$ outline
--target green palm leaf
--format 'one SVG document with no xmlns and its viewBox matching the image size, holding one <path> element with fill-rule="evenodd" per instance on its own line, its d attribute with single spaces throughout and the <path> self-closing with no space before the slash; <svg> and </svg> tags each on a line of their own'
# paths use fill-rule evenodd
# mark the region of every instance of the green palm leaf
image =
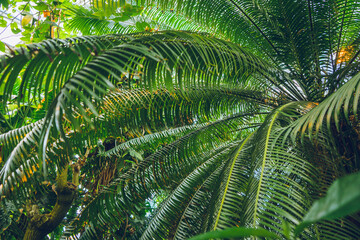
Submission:
<svg viewBox="0 0 360 240">
<path fill-rule="evenodd" d="M 223 161 L 221 165 L 221 161 L 229 150 L 226 149 L 207 160 L 187 176 L 177 187 L 161 206 L 158 212 L 153 218 L 140 239 L 146 239 L 153 238 L 158 239 L 169 238 L 173 238 L 174 234 L 173 229 L 173 223 L 183 219 L 179 219 L 181 216 L 182 209 L 190 204 L 189 201 L 189 196 L 196 194 L 201 190 L 197 188 L 197 186 L 206 187 L 203 185 L 209 185 L 212 181 L 216 180 L 219 175 L 221 168 L 224 164 Z M 179 232 L 175 232 L 176 235 Z"/>
<path fill-rule="evenodd" d="M 281 125 L 286 125 L 291 120 L 290 116 L 296 117 L 297 103 L 290 103 L 279 108 L 269 115 L 262 127 L 258 129 L 254 136 L 255 145 L 253 151 L 250 176 L 247 180 L 247 188 L 242 199 L 239 223 L 243 226 L 262 227 L 271 230 L 280 234 L 282 233 L 282 224 L 281 219 L 288 221 L 292 227 L 297 224 L 309 206 L 309 193 L 301 186 L 311 186 L 315 182 L 311 178 L 315 173 L 314 167 L 305 160 L 301 153 L 294 148 L 290 147 L 286 150 L 275 142 L 277 138 L 279 129 L 281 129 Z"/>
<path fill-rule="evenodd" d="M 327 98 L 317 106 L 315 107 L 305 115 L 292 124 L 292 138 L 294 141 L 297 135 L 300 131 L 303 138 L 306 131 L 311 138 L 314 132 L 317 136 L 325 121 L 329 133 L 330 131 L 332 120 L 339 131 L 339 126 L 342 115 L 349 122 L 350 115 L 357 116 L 358 107 L 359 103 L 360 89 L 360 74 L 358 74 L 351 79 L 338 90 L 338 91 Z"/>
</svg>

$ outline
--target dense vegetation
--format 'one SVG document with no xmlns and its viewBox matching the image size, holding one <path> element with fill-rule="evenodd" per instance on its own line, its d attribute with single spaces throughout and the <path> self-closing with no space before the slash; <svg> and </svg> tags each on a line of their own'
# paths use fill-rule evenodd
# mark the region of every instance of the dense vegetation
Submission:
<svg viewBox="0 0 360 240">
<path fill-rule="evenodd" d="M 21 32 L 25 43 L 15 48 L 1 44 L 0 67 L 1 106 L 0 111 L 1 176 L 0 235 L 6 239 L 57 239 L 69 237 L 83 239 L 186 239 L 207 232 L 197 239 L 243 237 L 294 239 L 356 239 L 360 238 L 359 192 L 360 144 L 359 102 L 360 92 L 360 2 L 351 0 L 309 1 L 216 0 L 98 1 L 74 4 L 69 1 L 34 1 L 24 2 L 0 0 L 3 9 L 17 8 L 24 17 L 20 26 L 8 24 L 14 32 Z"/>
</svg>

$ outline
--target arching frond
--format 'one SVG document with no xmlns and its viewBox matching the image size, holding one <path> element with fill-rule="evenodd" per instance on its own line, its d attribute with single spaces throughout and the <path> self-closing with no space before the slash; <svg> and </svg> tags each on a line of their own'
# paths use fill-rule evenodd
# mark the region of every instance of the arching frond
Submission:
<svg viewBox="0 0 360 240">
<path fill-rule="evenodd" d="M 344 65 L 353 63 L 350 59 L 358 55 L 358 45 L 354 44 L 354 40 L 358 37 L 358 31 L 359 23 L 354 20 L 359 18 L 359 5 L 357 1 L 350 1 L 340 0 L 323 3 L 312 1 L 304 1 L 300 2 L 276 0 L 268 1 L 195 1 L 191 0 L 183 1 L 160 1 L 145 0 L 137 2 L 140 4 L 154 5 L 154 8 L 158 7 L 178 13 L 190 18 L 200 25 L 210 27 L 213 32 L 226 36 L 232 41 L 248 47 L 259 55 L 267 54 L 268 58 L 290 71 L 306 100 L 317 100 L 326 94 L 326 87 L 323 83 L 331 73 L 336 71 Z"/>
<path fill-rule="evenodd" d="M 330 130 L 331 124 L 333 122 L 338 130 L 342 115 L 347 122 L 351 117 L 356 119 L 358 110 L 360 93 L 360 74 L 358 74 L 351 79 L 345 84 L 336 92 L 327 98 L 322 102 L 316 106 L 309 112 L 305 115 L 292 124 L 292 128 L 293 128 L 291 137 L 294 141 L 299 131 L 303 138 L 306 132 L 309 137 L 313 137 L 313 133 L 317 134 L 326 122 L 327 129 Z"/>
<path fill-rule="evenodd" d="M 1 55 L 0 62 L 2 68 L 1 72 L 0 85 L 4 87 L 5 101 L 12 92 L 15 81 L 19 81 L 17 77 L 21 75 L 21 83 L 18 95 L 18 101 L 30 99 L 32 94 L 34 98 L 42 93 L 47 93 L 51 90 L 57 95 L 64 84 L 69 78 L 86 64 L 95 55 L 99 54 L 106 49 L 110 48 L 124 41 L 127 37 L 109 35 L 105 36 L 79 37 L 65 40 L 57 39 L 52 39 L 39 43 L 27 45 L 27 48 L 16 49 L 12 56 Z M 45 94 L 45 100 L 47 100 L 47 94 Z M 37 101 L 42 98 L 38 97 Z"/>
<path fill-rule="evenodd" d="M 237 123 L 245 120 L 240 118 L 241 115 L 218 121 L 212 124 L 199 128 L 180 138 L 174 142 L 162 148 L 156 153 L 148 157 L 142 161 L 136 166 L 125 173 L 117 180 L 110 185 L 116 186 L 119 182 L 125 189 L 117 187 L 121 193 L 115 202 L 113 202 L 114 197 L 113 193 L 106 193 L 106 191 L 100 195 L 89 205 L 84 213 L 87 217 L 86 212 L 99 215 L 92 215 L 93 221 L 100 221 L 104 224 L 102 220 L 104 214 L 109 214 L 116 209 L 123 210 L 125 205 L 128 210 L 134 207 L 129 206 L 130 201 L 135 204 L 139 201 L 146 199 L 152 192 L 156 192 L 161 186 L 166 186 L 171 189 L 176 182 L 183 181 L 189 169 L 194 169 L 206 159 L 219 149 L 224 149 L 222 142 L 228 141 L 228 137 L 219 135 L 224 129 L 228 129 L 232 127 L 238 129 Z M 108 207 L 101 211 L 97 211 L 97 206 L 104 197 L 109 200 Z M 212 142 L 208 145 L 207 141 L 211 138 Z"/>
<path fill-rule="evenodd" d="M 149 183 L 151 185 L 161 185 L 171 180 L 170 175 L 181 176 L 183 172 L 187 172 L 183 169 L 192 168 L 198 164 L 194 159 L 199 158 L 199 161 L 201 161 L 202 152 L 206 152 L 222 143 L 231 139 L 231 135 L 233 135 L 243 127 L 247 128 L 251 123 L 251 116 L 259 114 L 259 113 L 249 113 L 247 114 L 237 114 L 217 121 L 195 130 L 161 149 L 159 151 L 145 159 L 135 168 L 128 171 L 122 178 L 125 179 L 135 177 L 141 179 L 145 175 L 147 176 L 144 181 Z M 165 181 L 164 174 L 160 179 L 159 177 L 158 171 L 162 171 L 167 176 Z M 223 135 L 225 131 L 227 134 Z"/>
<path fill-rule="evenodd" d="M 33 130 L 31 129 L 37 128 L 37 126 L 42 124 L 43 122 L 43 120 L 39 120 L 39 121 L 24 126 L 20 128 L 15 129 L 7 132 L 0 135 L 0 144 L 2 144 L 3 145 L 5 149 L 11 149 L 18 145 L 21 140 L 30 132 Z"/>
<path fill-rule="evenodd" d="M 17 176 L 16 169 L 26 162 L 27 159 L 31 158 L 32 154 L 37 143 L 41 132 L 41 128 L 43 127 L 43 122 L 39 122 L 41 123 L 35 124 L 29 130 L 20 141 L 16 143 L 15 147 L 11 151 L 9 156 L 8 156 L 0 173 L 0 178 L 2 179 L 2 183 L 5 184 L 5 180 L 10 181 L 9 177 L 15 180 Z M 15 185 L 13 182 L 11 185 Z M 16 176 L 11 176 L 14 175 Z"/>
<path fill-rule="evenodd" d="M 89 9 L 80 6 L 76 6 L 69 8 L 70 13 L 71 11 L 72 16 L 68 22 L 67 22 L 66 26 L 74 31 L 78 31 L 85 35 L 90 35 L 119 34 L 123 34 L 135 32 L 137 30 L 134 26 L 124 23 L 117 21 L 111 19 L 107 19 L 102 16 L 99 16 L 99 10 Z"/>
<path fill-rule="evenodd" d="M 104 155 L 110 157 L 110 156 L 119 154 L 120 151 L 125 151 L 135 147 L 153 142 L 157 142 L 161 139 L 168 138 L 172 136 L 181 136 L 185 133 L 198 128 L 204 127 L 207 124 L 194 124 L 196 125 L 192 125 L 184 126 L 180 127 L 151 134 L 145 135 L 145 136 L 132 139 L 124 143 L 118 145 L 104 153 Z"/>
<path fill-rule="evenodd" d="M 291 115 L 295 117 L 297 104 L 292 103 L 283 106 L 276 110 L 268 117 L 267 122 L 263 125 L 264 129 L 259 129 L 254 138 L 256 142 L 254 149 L 252 168 L 252 172 L 248 181 L 248 186 L 244 198 L 242 211 L 240 221 L 243 226 L 264 227 L 281 234 L 282 226 L 282 221 L 288 221 L 292 227 L 298 223 L 309 207 L 309 194 L 302 186 L 310 186 L 314 183 L 311 177 L 315 175 L 313 166 L 306 161 L 302 155 L 297 149 L 292 147 L 284 148 L 280 145 L 274 142 L 278 134 L 276 130 L 281 128 L 281 124 L 288 124 Z"/>
<path fill-rule="evenodd" d="M 192 21 L 190 18 L 186 18 L 185 16 L 177 14 L 172 11 L 164 9 L 162 9 L 158 7 L 145 7 L 142 14 L 156 22 L 158 24 L 158 28 L 162 30 L 169 30 L 173 29 L 185 31 L 200 32 L 211 32 L 210 29 L 206 28 L 207 27 L 202 26 L 196 22 Z M 216 35 L 216 37 L 220 38 L 225 40 L 226 39 L 220 36 L 221 35 Z"/>
<path fill-rule="evenodd" d="M 214 89 L 208 89 L 190 89 L 184 92 L 178 89 L 173 92 L 163 89 L 156 92 L 135 90 L 121 90 L 107 94 L 104 105 L 100 108 L 103 113 L 98 117 L 92 118 L 93 128 L 88 128 L 85 124 L 79 132 L 70 131 L 66 133 L 67 140 L 71 145 L 92 147 L 97 145 L 98 140 L 111 136 L 115 138 L 122 137 L 125 132 L 136 135 L 143 131 L 154 132 L 152 135 L 148 135 L 117 146 L 105 155 L 116 153 L 120 149 L 134 145 L 137 141 L 141 142 L 161 138 L 175 134 L 179 135 L 182 131 L 199 128 L 199 126 L 193 125 L 195 121 L 200 124 L 207 121 L 220 118 L 225 114 L 229 114 L 240 111 L 250 112 L 259 110 L 256 104 L 251 104 L 245 99 L 253 99 L 254 103 L 263 101 L 264 97 L 259 92 L 249 89 L 228 89 L 224 88 Z M 7 179 L 9 174 L 30 159 L 36 157 L 28 165 L 27 169 L 39 169 L 39 164 L 44 171 L 49 170 L 55 165 L 61 168 L 69 159 L 65 157 L 47 156 L 45 162 L 41 163 L 41 157 L 37 152 L 37 145 L 43 124 L 43 120 L 0 136 L 4 142 L 11 142 L 4 145 L 3 156 L 6 160 L 2 175 L 3 179 Z M 62 138 L 48 145 L 46 151 L 48 156 L 53 150 L 55 155 L 63 155 L 57 151 L 65 151 Z M 22 176 L 12 178 L 12 186 L 19 184 L 20 189 L 26 186 L 22 184 Z M 163 129 L 184 125 L 184 127 L 173 130 L 167 130 L 159 134 L 155 132 Z M 149 125 L 152 119 L 157 119 L 157 125 Z M 78 154 L 82 155 L 83 148 L 75 149 Z M 32 175 L 26 176 L 29 183 Z M 4 153 L 9 150 L 9 154 Z"/>
<path fill-rule="evenodd" d="M 186 220 L 183 215 L 182 212 L 185 207 L 189 206 L 191 199 L 190 197 L 200 192 L 198 191 L 203 191 L 204 184 L 207 185 L 212 181 L 217 180 L 220 174 L 221 170 L 226 161 L 222 161 L 228 154 L 231 149 L 227 148 L 208 159 L 188 175 L 176 188 L 166 200 L 162 204 L 159 210 L 153 218 L 140 239 L 145 239 L 156 238 L 154 239 L 172 238 L 179 233 L 174 229 L 174 225 L 176 226 L 178 221 Z"/>
<path fill-rule="evenodd" d="M 125 36 L 106 36 L 107 42 L 101 42 L 101 37 L 83 37 L 79 45 L 74 46 L 85 48 L 77 53 L 87 55 L 88 63 L 74 74 L 72 67 L 68 67 L 68 74 L 56 75 L 56 71 L 49 71 L 62 66 L 74 66 L 66 61 L 63 54 L 56 55 L 60 52 L 72 51 L 70 45 L 73 40 L 61 41 L 50 40 L 42 44 L 31 46 L 29 53 L 23 48 L 20 54 L 2 61 L 5 68 L 2 81 L 8 78 L 5 84 L 5 88 L 11 88 L 11 84 L 29 60 L 34 67 L 27 67 L 21 83 L 25 90 L 27 85 L 35 80 L 31 77 L 35 74 L 40 75 L 39 70 L 45 76 L 34 82 L 37 86 L 33 96 L 42 91 L 42 84 L 45 84 L 45 91 L 49 89 L 50 81 L 54 86 L 53 90 L 58 93 L 51 104 L 44 123 L 39 142 L 41 155 L 45 156 L 46 143 L 50 135 L 52 126 L 56 126 L 62 138 L 66 139 L 62 126 L 62 117 L 64 113 L 75 126 L 79 126 L 77 120 L 72 117 L 74 108 L 87 120 L 87 107 L 92 112 L 97 114 L 94 101 L 104 94 L 107 88 L 112 88 L 114 83 L 121 81 L 120 75 L 125 73 L 130 80 L 136 76 L 140 77 L 139 84 L 146 88 L 165 86 L 172 88 L 178 84 L 181 88 L 185 85 L 193 84 L 193 80 L 201 78 L 202 80 L 199 86 L 213 86 L 222 82 L 232 85 L 250 77 L 252 73 L 260 72 L 264 74 L 266 64 L 241 48 L 234 44 L 203 35 L 181 32 L 166 32 L 154 34 L 148 33 Z M 120 41 L 124 42 L 132 38 L 131 44 L 122 44 L 103 52 L 99 56 L 92 59 L 90 52 L 87 48 L 99 50 L 109 48 Z M 48 58 L 52 59 L 51 55 L 62 60 L 55 65 L 49 63 Z M 40 60 L 44 62 L 48 69 L 37 65 Z M 37 50 L 35 59 L 31 59 L 31 54 L 34 54 L 36 47 L 43 50 Z M 18 71 L 12 71 L 15 61 Z M 142 77 L 142 67 L 146 72 Z M 49 43 L 48 50 L 44 47 Z M 20 97 L 24 94 L 21 89 Z M 156 76 L 157 81 L 153 82 Z M 41 79 L 46 79 L 45 83 Z"/>
</svg>

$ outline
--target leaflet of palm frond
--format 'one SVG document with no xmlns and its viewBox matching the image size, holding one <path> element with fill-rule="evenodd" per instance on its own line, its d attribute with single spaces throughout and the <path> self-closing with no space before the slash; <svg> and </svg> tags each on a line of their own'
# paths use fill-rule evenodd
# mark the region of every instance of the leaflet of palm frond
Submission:
<svg viewBox="0 0 360 240">
<path fill-rule="evenodd" d="M 358 74 L 352 78 L 334 93 L 323 101 L 302 117 L 293 123 L 292 126 L 291 138 L 292 138 L 294 142 L 296 137 L 299 133 L 303 139 L 306 133 L 310 138 L 317 135 L 320 129 L 326 124 L 328 131 L 330 131 L 331 125 L 333 122 L 339 131 L 339 125 L 342 117 L 348 122 L 351 114 L 357 117 L 360 93 L 360 74 Z"/>
<path fill-rule="evenodd" d="M 120 22 L 115 21 L 111 19 L 106 19 L 96 14 L 99 10 L 93 10 L 87 9 L 81 6 L 74 6 L 69 9 L 72 15 L 71 19 L 69 21 L 66 25 L 68 28 L 80 32 L 84 35 L 88 35 L 119 34 L 124 34 L 136 32 L 136 28 L 134 26 L 123 24 Z"/>
</svg>

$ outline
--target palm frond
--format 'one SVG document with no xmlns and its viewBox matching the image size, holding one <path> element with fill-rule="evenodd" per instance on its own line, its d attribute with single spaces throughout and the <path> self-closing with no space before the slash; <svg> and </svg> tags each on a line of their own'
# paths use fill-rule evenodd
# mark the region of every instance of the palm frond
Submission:
<svg viewBox="0 0 360 240">
<path fill-rule="evenodd" d="M 192 130 L 203 127 L 207 124 L 196 124 L 194 125 L 184 126 L 155 133 L 146 135 L 142 137 L 134 138 L 126 142 L 116 146 L 113 148 L 104 153 L 104 157 L 105 156 L 109 157 L 113 155 L 118 155 L 120 151 L 124 151 L 141 146 L 154 142 L 158 144 L 160 139 L 161 140 L 166 139 L 170 137 L 176 137 L 181 136 Z"/>
<path fill-rule="evenodd" d="M 28 125 L 23 126 L 23 127 L 12 130 L 9 131 L 0 135 L 0 144 L 2 144 L 3 145 L 5 149 L 12 149 L 17 145 L 18 145 L 21 140 L 30 132 L 31 132 L 33 128 L 37 128 L 37 126 L 42 124 L 43 122 L 43 120 L 38 120 L 40 121 L 37 121 Z"/>
<path fill-rule="evenodd" d="M 27 159 L 31 158 L 33 152 L 35 147 L 36 146 L 40 136 L 41 130 L 43 126 L 43 122 L 41 122 L 33 125 L 31 129 L 27 129 L 29 130 L 20 141 L 16 143 L 15 147 L 11 151 L 11 152 L 7 158 L 2 169 L 1 168 L 0 176 L 2 179 L 2 183 L 5 184 L 5 181 L 10 181 L 9 177 L 16 173 L 16 169 L 21 165 L 26 162 Z M 16 131 L 15 130 L 15 134 L 20 132 Z M 13 183 L 10 184 L 13 185 Z M 20 133 L 21 135 L 21 130 Z M 11 131 L 10 134 L 11 136 Z M 18 176 L 13 176 L 16 177 Z"/>
<path fill-rule="evenodd" d="M 84 215 L 91 214 L 92 221 L 100 221 L 102 226 L 104 223 L 102 214 L 111 215 L 115 208 L 119 211 L 126 206 L 126 210 L 136 209 L 134 205 L 139 201 L 141 202 L 162 186 L 172 189 L 173 185 L 177 186 L 177 182 L 183 181 L 189 169 L 192 171 L 200 164 L 218 151 L 217 149 L 223 149 L 227 146 L 221 142 L 228 142 L 228 137 L 219 135 L 225 129 L 231 127 L 238 129 L 238 124 L 244 120 L 240 115 L 217 121 L 214 123 L 195 130 L 162 148 L 156 153 L 148 157 L 114 181 L 105 191 L 97 196 L 85 210 Z M 108 206 L 100 211 L 97 210 L 100 199 L 109 199 Z M 114 202 L 114 193 L 106 193 L 115 186 L 121 193 Z M 213 140 L 209 145 L 207 142 L 210 138 Z M 170 168 L 176 167 L 173 171 Z M 134 204 L 129 205 L 130 201 Z M 242 116 L 246 119 L 246 115 Z M 231 120 L 235 121 L 232 124 Z"/>
<path fill-rule="evenodd" d="M 191 201 L 183 212 L 183 216 L 178 223 L 175 234 L 175 238 L 180 239 L 187 238 L 210 229 L 209 225 L 215 216 L 215 223 L 213 228 L 218 228 L 224 224 L 227 225 L 238 225 L 238 223 L 235 219 L 239 217 L 232 214 L 240 208 L 242 195 L 238 193 L 245 189 L 246 185 L 246 179 L 245 175 L 241 176 L 240 172 L 245 172 L 250 170 L 246 167 L 247 157 L 243 159 L 246 163 L 241 163 L 240 154 L 245 154 L 252 149 L 251 145 L 247 147 L 246 143 L 251 139 L 252 133 L 244 140 L 238 144 L 233 143 L 235 147 L 230 153 L 225 156 L 223 161 L 225 165 L 209 185 L 201 186 L 206 189 L 200 189 L 193 197 Z M 202 222 L 198 220 L 202 218 Z M 189 223 L 191 227 L 189 229 Z"/>
<path fill-rule="evenodd" d="M 359 23 L 353 20 L 359 18 L 359 4 L 355 1 L 341 0 L 323 3 L 308 0 L 300 2 L 276 0 L 255 2 L 251 1 L 203 1 L 199 2 L 190 0 L 184 1 L 149 1 L 139 1 L 140 4 L 154 5 L 165 10 L 171 10 L 190 18 L 200 25 L 210 27 L 214 33 L 226 36 L 232 41 L 248 47 L 260 56 L 268 53 L 270 59 L 288 70 L 296 80 L 298 87 L 302 89 L 304 99 L 316 100 L 326 94 L 326 85 L 322 83 L 327 79 L 330 74 L 349 62 L 348 56 L 357 56 L 357 46 L 352 43 L 358 36 Z"/>
<path fill-rule="evenodd" d="M 72 30 L 81 32 L 84 35 L 90 35 L 119 34 L 123 34 L 135 32 L 136 30 L 135 26 L 124 23 L 110 19 L 105 18 L 96 13 L 100 11 L 96 9 L 94 14 L 94 9 L 87 9 L 83 7 L 79 6 L 75 6 L 68 9 L 72 13 L 71 19 L 67 22 L 66 26 Z"/>
<path fill-rule="evenodd" d="M 171 175 L 177 176 L 181 176 L 185 168 L 192 168 L 198 164 L 194 159 L 201 160 L 202 151 L 206 152 L 206 149 L 211 149 L 231 139 L 231 135 L 234 134 L 243 127 L 247 128 L 251 123 L 251 117 L 260 113 L 249 113 L 245 114 L 237 114 L 217 121 L 195 130 L 186 135 L 161 149 L 159 151 L 140 162 L 136 168 L 130 170 L 120 178 L 127 179 L 131 179 L 135 177 L 142 179 L 143 174 L 148 176 L 145 181 L 152 185 L 161 185 L 169 180 L 171 183 Z M 160 180 L 158 171 L 163 172 L 162 177 Z M 165 180 L 163 174 L 166 174 L 168 180 Z M 226 128 L 227 135 L 222 134 Z M 207 141 L 211 139 L 213 141 Z"/>
<path fill-rule="evenodd" d="M 305 132 L 311 138 L 315 132 L 315 136 L 323 126 L 323 125 L 326 120 L 326 125 L 329 131 L 332 123 L 332 120 L 338 130 L 342 115 L 346 121 L 349 121 L 350 116 L 357 116 L 359 102 L 360 90 L 360 74 L 357 74 L 339 89 L 334 93 L 316 106 L 310 111 L 305 115 L 292 124 L 292 128 L 293 128 L 291 136 L 294 141 L 299 131 L 304 138 Z"/>
<path fill-rule="evenodd" d="M 17 77 L 21 75 L 21 83 L 18 95 L 18 101 L 24 101 L 31 98 L 37 102 L 44 98 L 40 97 L 40 94 L 45 92 L 45 100 L 47 103 L 47 93 L 52 89 L 55 95 L 58 94 L 61 88 L 64 84 L 73 74 L 84 66 L 92 57 L 113 46 L 122 42 L 121 36 L 109 36 L 100 37 L 98 36 L 86 37 L 79 37 L 65 40 L 57 39 L 48 40 L 41 43 L 27 45 L 27 49 L 23 47 L 15 50 L 12 56 L 1 55 L 0 62 L 2 68 L 1 72 L 0 85 L 4 86 L 4 103 L 10 96 L 15 82 L 18 81 Z M 31 90 L 33 97 L 30 96 Z"/>
<path fill-rule="evenodd" d="M 210 29 L 205 26 L 201 26 L 201 25 L 182 15 L 177 14 L 172 11 L 155 7 L 147 7 L 143 10 L 142 14 L 148 18 L 154 21 L 158 24 L 158 29 L 163 30 L 169 30 L 173 29 L 185 31 L 198 32 L 211 32 Z M 219 38 L 225 40 L 227 39 L 220 35 L 214 35 Z"/>
<path fill-rule="evenodd" d="M 189 174 L 176 188 L 160 207 L 159 211 L 157 213 L 152 219 L 140 239 L 147 239 L 152 238 L 159 239 L 176 237 L 177 233 L 179 235 L 181 230 L 174 231 L 174 225 L 176 226 L 178 221 L 187 221 L 182 213 L 184 208 L 188 207 L 191 202 L 191 196 L 198 195 L 200 191 L 204 191 L 204 187 L 212 182 L 216 181 L 226 161 L 222 161 L 231 151 L 231 147 L 227 147 L 217 154 L 208 159 Z"/>
<path fill-rule="evenodd" d="M 130 79 L 137 75 L 142 80 L 138 83 L 146 88 L 160 87 L 165 85 L 171 89 L 177 84 L 181 88 L 185 85 L 193 84 L 192 80 L 202 78 L 202 86 L 211 86 L 218 85 L 220 81 L 232 85 L 250 77 L 252 73 L 264 72 L 266 64 L 241 48 L 234 44 L 203 35 L 181 32 L 164 32 L 153 34 L 149 33 L 127 36 L 106 36 L 107 42 L 103 43 L 100 37 L 81 38 L 80 44 L 74 46 L 83 48 L 78 54 L 86 55 L 89 62 L 74 75 L 72 67 L 68 67 L 68 74 L 57 75 L 51 69 L 63 66 L 73 65 L 65 60 L 63 54 L 55 56 L 62 59 L 61 64 L 59 59 L 54 66 L 47 59 L 65 49 L 70 52 L 72 40 L 62 41 L 51 40 L 34 46 L 28 52 L 22 48 L 22 53 L 11 58 L 6 58 L 2 62 L 5 67 L 2 82 L 6 79 L 5 88 L 11 88 L 11 83 L 16 80 L 21 68 L 25 67 L 30 53 L 34 53 L 34 47 L 38 48 L 36 57 L 29 62 L 35 67 L 28 66 L 22 78 L 20 97 L 24 95 L 23 91 L 30 82 L 34 81 L 32 77 L 36 72 L 38 76 L 44 75 L 38 81 L 34 82 L 37 86 L 33 95 L 39 94 L 42 89 L 40 85 L 44 84 L 47 91 L 52 80 L 54 86 L 53 90 L 58 93 L 56 97 L 51 104 L 44 122 L 44 127 L 41 133 L 39 149 L 43 158 L 45 157 L 46 143 L 50 135 L 53 125 L 60 132 L 61 137 L 66 140 L 65 133 L 62 128 L 62 117 L 64 113 L 76 127 L 79 122 L 72 117 L 74 109 L 89 121 L 85 107 L 97 115 L 95 100 L 100 101 L 99 97 L 105 93 L 107 88 L 112 88 L 114 83 L 121 81 L 120 74 L 126 74 Z M 89 49 L 104 49 L 125 40 L 132 39 L 131 43 L 119 45 L 103 52 L 92 60 Z M 41 60 L 48 68 L 40 67 L 35 64 Z M 11 70 L 15 62 L 18 71 Z M 44 46 L 49 44 L 48 51 Z M 145 72 L 142 78 L 142 67 Z M 45 84 L 41 79 L 46 79 Z M 39 73 L 40 69 L 45 70 Z"/>
</svg>

